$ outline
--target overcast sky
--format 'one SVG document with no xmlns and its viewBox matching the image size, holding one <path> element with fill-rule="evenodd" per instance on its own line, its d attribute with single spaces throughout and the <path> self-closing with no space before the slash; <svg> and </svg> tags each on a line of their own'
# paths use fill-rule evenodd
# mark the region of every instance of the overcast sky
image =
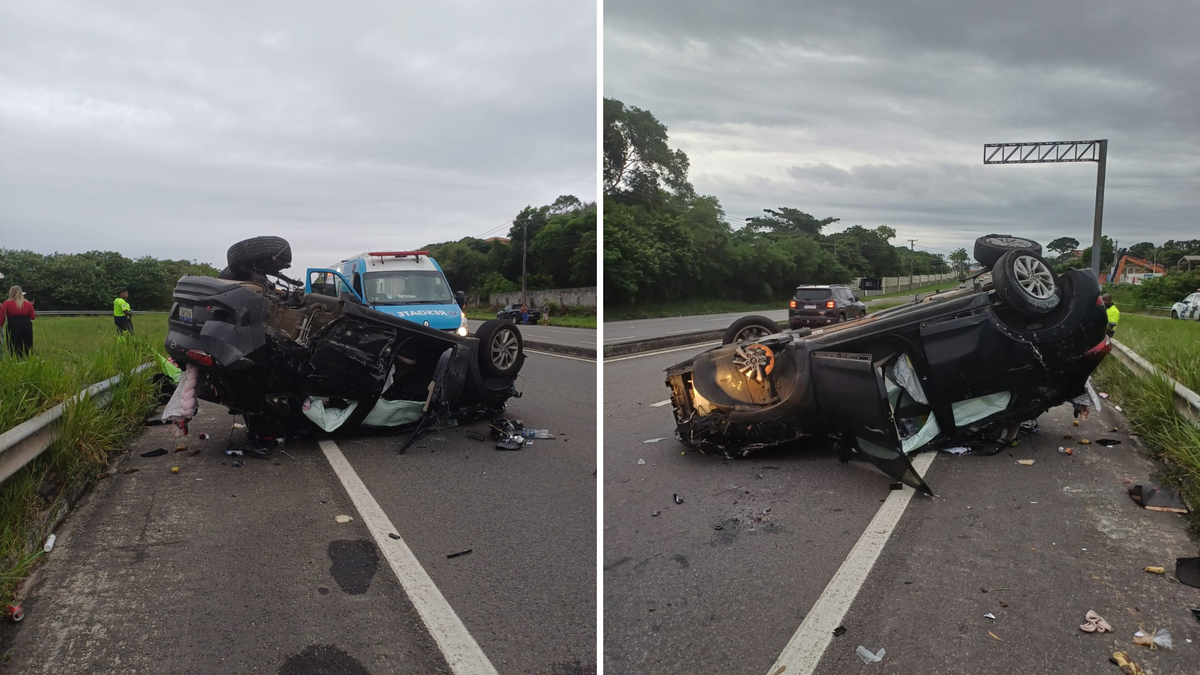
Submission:
<svg viewBox="0 0 1200 675">
<path fill-rule="evenodd" d="M 605 95 L 653 112 L 669 129 L 671 144 L 686 151 L 697 191 L 717 196 L 735 224 L 770 207 L 791 206 L 820 217 L 841 217 L 839 226 L 888 224 L 898 231 L 897 244 L 916 237 L 918 247 L 941 252 L 971 246 L 976 236 L 996 231 L 1030 236 L 1044 243 L 1060 235 L 1091 242 L 1095 194 L 1096 164 L 982 165 L 983 143 L 1109 139 L 1104 231 L 1123 245 L 1200 237 L 1200 2 L 1138 3 L 1125 0 L 854 2 L 605 0 Z"/>
<path fill-rule="evenodd" d="M 130 257 L 193 258 L 223 267 L 226 247 L 239 239 L 260 234 L 279 234 L 292 241 L 297 267 L 326 264 L 366 248 L 406 248 L 483 233 L 506 235 L 504 224 L 525 206 L 551 203 L 561 193 L 596 199 L 596 11 L 594 3 L 539 0 L 404 2 L 301 2 L 9 0 L 0 4 L 0 247 L 65 252 L 114 249 Z"/>
</svg>

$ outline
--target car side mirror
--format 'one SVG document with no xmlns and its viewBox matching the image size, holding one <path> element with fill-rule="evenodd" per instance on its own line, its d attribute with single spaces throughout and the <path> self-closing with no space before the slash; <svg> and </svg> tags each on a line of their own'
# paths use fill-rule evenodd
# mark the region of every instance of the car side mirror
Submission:
<svg viewBox="0 0 1200 675">
<path fill-rule="evenodd" d="M 465 296 L 465 292 L 461 291 L 457 291 L 455 294 L 455 298 L 456 302 L 460 308 L 465 308 L 466 299 Z"/>
<path fill-rule="evenodd" d="M 856 295 L 852 297 L 854 302 L 859 302 L 860 300 L 858 296 Z"/>
</svg>

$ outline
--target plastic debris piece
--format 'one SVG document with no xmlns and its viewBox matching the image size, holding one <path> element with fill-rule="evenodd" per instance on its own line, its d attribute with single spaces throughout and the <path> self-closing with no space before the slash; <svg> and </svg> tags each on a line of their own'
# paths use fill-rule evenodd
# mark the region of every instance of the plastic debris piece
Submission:
<svg viewBox="0 0 1200 675">
<path fill-rule="evenodd" d="M 167 450 L 164 448 L 157 448 L 157 449 L 150 451 L 145 452 L 140 454 L 141 457 L 154 457 L 161 456 L 167 454 Z"/>
<path fill-rule="evenodd" d="M 989 630 L 988 634 L 996 640 L 999 641 L 1003 641 L 999 637 Z"/>
<path fill-rule="evenodd" d="M 174 474 L 178 474 L 180 471 L 180 467 L 176 466 L 172 466 L 174 467 L 171 467 L 171 473 Z"/>
<path fill-rule="evenodd" d="M 843 626 L 839 626 L 833 630 L 833 634 L 835 637 L 839 637 L 847 632 L 847 629 Z"/>
<path fill-rule="evenodd" d="M 652 511 L 651 515 L 652 517 L 656 517 L 660 515 L 660 511 L 658 510 L 654 510 L 656 511 Z"/>
<path fill-rule="evenodd" d="M 637 462 L 638 465 L 642 465 L 646 464 L 645 460 L 640 458 L 639 458 Z"/>
<path fill-rule="evenodd" d="M 245 451 L 241 450 L 226 450 L 225 453 L 226 456 L 243 456 Z"/>
<path fill-rule="evenodd" d="M 668 440 L 668 439 L 664 437 L 655 438 L 649 439 L 643 441 L 644 444 L 648 444 L 657 443 L 661 441 Z"/>
<path fill-rule="evenodd" d="M 1085 632 L 1096 632 L 1098 633 L 1113 632 L 1112 627 L 1100 616 L 1092 610 L 1089 610 L 1085 617 L 1086 623 L 1080 625 L 1080 629 Z"/>
<path fill-rule="evenodd" d="M 1119 406 L 1114 406 L 1114 409 L 1119 412 L 1123 412 L 1123 409 Z"/>
<path fill-rule="evenodd" d="M 450 559 L 458 557 L 472 553 L 473 549 L 467 549 L 465 550 L 449 554 L 446 557 Z"/>
<path fill-rule="evenodd" d="M 241 423 L 234 423 L 231 428 L 238 429 L 243 429 L 245 428 L 245 424 Z"/>
<path fill-rule="evenodd" d="M 884 657 L 886 652 L 884 648 L 880 648 L 877 653 L 873 653 L 862 645 L 859 645 L 856 649 L 856 653 L 864 663 L 871 663 L 880 662 Z"/>
<path fill-rule="evenodd" d="M 1073 426 L 1079 426 L 1080 422 L 1078 420 L 1074 420 L 1073 422 Z"/>
<path fill-rule="evenodd" d="M 208 434 L 204 432 L 200 432 L 197 437 L 201 440 L 207 440 L 211 438 L 212 437 Z"/>
<path fill-rule="evenodd" d="M 401 538 L 398 534 L 394 533 L 390 533 L 389 532 L 388 537 L 392 539 L 397 540 L 401 539 Z"/>
<path fill-rule="evenodd" d="M 988 613 L 984 615 L 984 617 L 994 621 L 996 619 L 995 615 L 991 613 Z"/>
<path fill-rule="evenodd" d="M 1080 439 L 1078 442 L 1083 445 L 1087 445 L 1091 443 L 1091 441 L 1087 439 Z"/>
<path fill-rule="evenodd" d="M 676 494 L 673 494 L 673 500 L 675 504 L 682 504 L 684 500 Z"/>
<path fill-rule="evenodd" d="M 1029 459 L 1017 460 L 1018 464 L 1026 466 L 1030 466 L 1034 464 L 1036 460 Z"/>
<path fill-rule="evenodd" d="M 232 463 L 231 467 L 238 468 L 244 466 L 244 461 L 239 460 Z"/>
<path fill-rule="evenodd" d="M 1109 439 L 1097 439 L 1096 443 L 1105 447 L 1110 447 L 1121 444 L 1121 441 L 1114 439 Z"/>
<path fill-rule="evenodd" d="M 517 437 L 512 440 L 507 440 L 496 443 L 495 448 L 496 450 L 511 451 L 516 451 L 520 450 L 524 447 L 524 443 L 519 442 L 525 440 L 519 437 Z"/>
<path fill-rule="evenodd" d="M 889 486 L 890 490 L 902 490 L 904 486 L 903 483 L 890 483 Z"/>
<path fill-rule="evenodd" d="M 1110 396 L 1105 392 L 1098 392 L 1099 397 L 1103 399 L 1106 399 Z"/>
<path fill-rule="evenodd" d="M 1153 637 L 1153 642 L 1156 646 L 1168 649 L 1173 649 L 1174 645 L 1172 637 L 1167 628 L 1159 628 L 1155 633 Z"/>
<path fill-rule="evenodd" d="M 1196 588 L 1200 588 L 1200 557 L 1193 557 L 1189 558 L 1177 558 L 1175 573 L 1177 579 L 1184 584 Z"/>
<path fill-rule="evenodd" d="M 349 522 L 353 520 L 352 516 L 346 515 L 338 515 L 335 517 L 335 521 L 340 524 L 344 524 Z"/>
<path fill-rule="evenodd" d="M 1148 573 L 1159 574 L 1165 574 L 1165 568 L 1160 566 L 1149 566 L 1144 568 L 1144 571 Z"/>
<path fill-rule="evenodd" d="M 56 540 L 56 534 L 51 533 L 48 537 L 44 545 L 43 549 L 45 553 L 51 552 L 55 544 Z"/>
<path fill-rule="evenodd" d="M 1188 513 L 1187 507 L 1180 499 L 1175 491 L 1159 486 L 1144 486 L 1139 484 L 1129 489 L 1128 494 L 1133 500 L 1149 510 L 1184 514 Z"/>
<path fill-rule="evenodd" d="M 961 447 L 945 448 L 944 447 L 943 451 L 951 454 L 958 455 L 963 455 L 968 453 L 972 450 L 968 447 L 959 446 Z"/>
<path fill-rule="evenodd" d="M 127 475 L 130 474 L 140 471 L 140 469 L 134 468 L 126 468 L 122 473 Z"/>
<path fill-rule="evenodd" d="M 185 451 L 189 448 L 184 444 L 180 444 L 176 446 L 175 452 L 178 452 Z"/>
<path fill-rule="evenodd" d="M 1111 662 L 1119 666 L 1122 672 L 1126 675 L 1144 675 L 1144 672 L 1139 665 L 1134 662 L 1125 652 L 1115 652 L 1110 659 Z"/>
</svg>

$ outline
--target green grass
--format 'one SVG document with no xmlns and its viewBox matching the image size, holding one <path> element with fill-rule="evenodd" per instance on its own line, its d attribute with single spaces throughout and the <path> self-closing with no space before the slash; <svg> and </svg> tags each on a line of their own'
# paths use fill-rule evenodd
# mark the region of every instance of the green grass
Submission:
<svg viewBox="0 0 1200 675">
<path fill-rule="evenodd" d="M 0 433 L 75 395 L 87 387 L 118 374 L 126 375 L 111 390 L 109 405 L 99 409 L 91 398 L 66 406 L 60 436 L 46 452 L 0 484 L 0 595 L 7 601 L 36 559 L 36 545 L 49 513 L 55 510 L 73 488 L 94 480 L 113 454 L 121 450 L 126 440 L 139 432 L 146 412 L 154 402 L 153 368 L 132 376 L 128 373 L 160 352 L 165 328 L 165 316 L 134 319 L 141 334 L 118 341 L 110 319 L 103 317 L 46 317 L 35 321 L 34 351 L 27 359 L 19 361 L 7 355 L 0 363 Z"/>
<path fill-rule="evenodd" d="M 1200 322 L 1170 320 L 1123 314 L 1115 334 L 1115 338 L 1193 391 L 1200 392 Z"/>
<path fill-rule="evenodd" d="M 597 329 L 597 318 L 595 312 L 587 313 L 570 308 L 570 313 L 564 316 L 554 315 L 550 317 L 550 326 Z M 465 310 L 468 319 L 484 321 L 496 318 L 496 309 L 469 309 Z"/>
</svg>

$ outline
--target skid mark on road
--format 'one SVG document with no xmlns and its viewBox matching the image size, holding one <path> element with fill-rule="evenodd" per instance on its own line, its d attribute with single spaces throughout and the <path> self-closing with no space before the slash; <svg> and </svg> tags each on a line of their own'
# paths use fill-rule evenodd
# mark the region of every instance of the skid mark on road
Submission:
<svg viewBox="0 0 1200 675">
<path fill-rule="evenodd" d="M 839 626 L 889 539 L 915 492 L 913 488 L 906 486 L 902 490 L 892 491 L 785 647 L 783 651 L 768 671 L 769 674 L 810 675 L 814 672 L 833 636 L 833 630 Z M 926 452 L 916 457 L 912 463 L 917 474 L 923 477 L 935 457 L 936 452 Z"/>
<path fill-rule="evenodd" d="M 455 675 L 498 675 L 498 673 L 402 538 L 390 538 L 397 530 L 333 440 L 320 440 L 318 444 L 347 492 L 375 541 L 377 547 L 381 551 Z"/>
</svg>

